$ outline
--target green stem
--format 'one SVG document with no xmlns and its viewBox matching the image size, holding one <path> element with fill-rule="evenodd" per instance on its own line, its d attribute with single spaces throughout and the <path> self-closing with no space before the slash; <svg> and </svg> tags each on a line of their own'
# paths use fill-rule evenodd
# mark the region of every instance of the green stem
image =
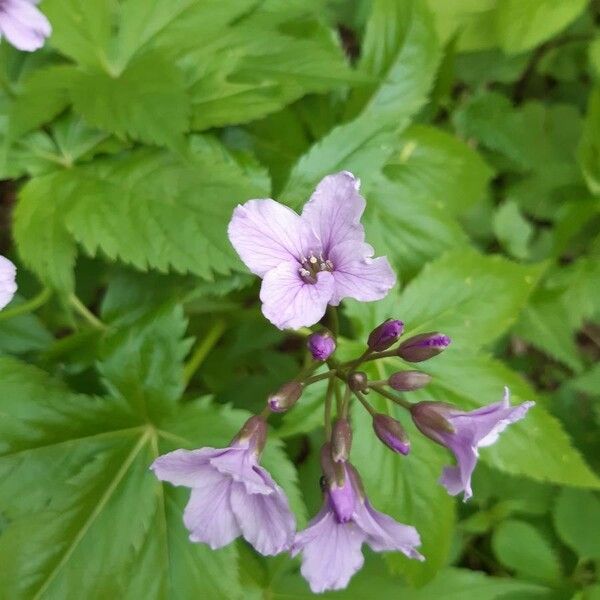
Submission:
<svg viewBox="0 0 600 600">
<path fill-rule="evenodd" d="M 367 362 L 377 360 L 383 358 L 393 357 L 397 356 L 396 350 L 390 350 L 383 352 L 378 353 L 374 353 L 368 349 L 357 359 L 356 359 L 342 363 L 338 366 L 343 367 L 350 367 L 351 370 L 355 369 L 360 363 Z"/>
<path fill-rule="evenodd" d="M 260 417 L 265 420 L 270 416 L 271 412 L 270 407 L 269 409 L 268 403 L 259 414 Z"/>
<path fill-rule="evenodd" d="M 4 310 L 0 314 L 0 321 L 10 319 L 25 314 L 33 312 L 45 304 L 52 296 L 52 290 L 49 288 L 43 288 L 35 297 L 27 301 Z"/>
<path fill-rule="evenodd" d="M 411 410 L 412 404 L 400 397 L 393 394 L 388 391 L 382 386 L 378 384 L 373 383 L 369 383 L 369 387 L 384 397 L 390 400 L 408 410 Z"/>
<path fill-rule="evenodd" d="M 334 378 L 334 391 L 336 399 L 336 410 L 338 417 L 341 416 L 342 412 L 343 405 L 343 401 L 337 381 L 336 382 Z"/>
<path fill-rule="evenodd" d="M 206 357 L 222 336 L 226 329 L 226 321 L 223 319 L 217 319 L 196 348 L 189 361 L 185 364 L 183 372 L 183 377 L 186 387 L 196 372 L 204 361 Z"/>
<path fill-rule="evenodd" d="M 331 378 L 328 383 L 325 401 L 324 406 L 324 424 L 326 440 L 329 441 L 331 438 L 332 431 L 331 416 L 332 402 L 332 398 L 334 391 L 335 383 L 335 379 Z"/>
<path fill-rule="evenodd" d="M 346 386 L 342 403 L 342 408 L 340 418 L 347 419 L 348 415 L 349 403 L 352 392 L 349 386 L 347 384 Z"/>
<path fill-rule="evenodd" d="M 75 311 L 86 321 L 93 327 L 97 329 L 104 330 L 108 327 L 92 313 L 81 301 L 74 293 L 69 296 L 69 302 Z"/>
<path fill-rule="evenodd" d="M 336 339 L 339 332 L 339 319 L 338 315 L 337 308 L 333 306 L 329 306 L 327 310 L 328 320 L 330 329 Z"/>
<path fill-rule="evenodd" d="M 368 403 L 364 397 L 359 391 L 355 391 L 354 394 L 356 397 L 361 403 L 369 413 L 373 418 L 376 414 L 376 413 L 375 409 Z"/>
<path fill-rule="evenodd" d="M 336 370 L 329 370 L 330 371 L 310 377 L 303 381 L 304 385 L 306 386 L 328 378 L 334 377 L 336 374 Z"/>
</svg>

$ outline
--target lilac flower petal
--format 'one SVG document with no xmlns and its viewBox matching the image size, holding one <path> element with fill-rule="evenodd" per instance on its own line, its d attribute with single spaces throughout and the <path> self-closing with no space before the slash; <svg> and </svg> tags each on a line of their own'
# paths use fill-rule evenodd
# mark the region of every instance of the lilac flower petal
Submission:
<svg viewBox="0 0 600 600">
<path fill-rule="evenodd" d="M 364 228 L 359 221 L 365 209 L 366 203 L 363 197 L 359 193 L 359 182 L 350 172 L 344 171 L 339 173 L 327 176 L 321 180 L 309 201 L 305 204 L 302 214 L 302 219 L 309 223 L 321 241 L 324 254 L 329 256 L 333 249 L 344 243 L 361 244 L 365 237 Z"/>
<path fill-rule="evenodd" d="M 231 506 L 244 537 L 257 551 L 266 556 L 274 555 L 289 549 L 293 541 L 296 523 L 283 490 L 274 482 L 266 470 L 257 467 L 266 484 L 272 489 L 271 495 L 249 494 L 239 482 L 233 485 L 231 495 Z"/>
<path fill-rule="evenodd" d="M 292 555 L 302 552 L 302 562 L 301 573 L 309 583 L 311 590 L 315 593 L 345 588 L 354 574 L 362 567 L 364 561 L 361 548 L 365 536 L 362 532 L 353 522 L 345 523 L 338 523 L 330 507 L 325 507 L 309 524 L 305 530 L 297 534 L 292 549 Z"/>
<path fill-rule="evenodd" d="M 207 469 L 202 479 L 202 487 L 194 488 L 184 512 L 183 520 L 186 527 L 190 532 L 190 541 L 205 543 L 213 549 L 220 548 L 229 544 L 241 534 L 241 530 L 230 505 L 230 495 L 232 486 L 237 485 L 228 477 L 223 475 L 216 471 Z"/>
<path fill-rule="evenodd" d="M 203 484 L 202 478 L 208 472 L 206 468 L 211 458 L 221 455 L 228 450 L 209 448 L 204 448 L 196 450 L 190 451 L 182 449 L 176 450 L 165 455 L 158 457 L 150 467 L 158 479 L 162 481 L 166 481 L 174 485 L 192 487 Z M 207 469 L 212 471 L 212 466 Z"/>
<path fill-rule="evenodd" d="M 357 503 L 357 499 L 353 487 L 351 478 L 347 469 L 343 486 L 339 486 L 334 482 L 330 485 L 329 492 L 331 505 L 340 523 L 344 523 L 351 520 Z"/>
<path fill-rule="evenodd" d="M 261 289 L 260 298 L 263 303 L 262 311 L 266 318 L 280 329 L 290 328 L 295 329 L 316 324 L 323 316 L 334 290 L 334 278 L 330 272 L 320 272 L 317 276 L 317 283 L 311 284 L 305 282 L 300 278 L 297 267 L 289 263 L 283 263 L 271 270 L 265 275 Z"/>
<path fill-rule="evenodd" d="M 257 470 L 257 458 L 255 453 L 245 448 L 229 448 L 227 451 L 210 459 L 210 464 L 222 474 L 228 476 L 235 481 L 243 484 L 245 489 L 248 494 L 268 494 L 272 493 L 271 487 L 267 485 Z"/>
<path fill-rule="evenodd" d="M 449 466 L 444 468 L 439 481 L 446 489 L 450 495 L 456 495 L 463 491 L 463 501 L 466 501 L 472 497 L 471 478 L 477 462 L 478 457 L 477 448 L 463 440 L 454 442 L 452 446 L 449 446 L 456 458 L 457 466 Z"/>
<path fill-rule="evenodd" d="M 47 18 L 28 0 L 2 0 L 0 7 L 0 34 L 6 37 L 9 42 L 16 48 L 23 51 L 34 51 L 42 47 L 46 38 L 51 34 L 52 28 Z"/>
<path fill-rule="evenodd" d="M 423 556 L 415 549 L 421 545 L 420 536 L 414 527 L 402 524 L 396 521 L 391 517 L 374 509 L 368 501 L 358 506 L 354 518 L 355 523 L 363 530 L 367 537 L 366 542 L 376 552 L 393 551 L 400 551 L 410 558 L 424 560 Z"/>
<path fill-rule="evenodd" d="M 2 310 L 12 299 L 17 290 L 16 279 L 16 268 L 12 262 L 6 258 L 0 255 L 0 310 Z"/>
<path fill-rule="evenodd" d="M 337 306 L 343 298 L 350 297 L 360 301 L 374 301 L 384 298 L 396 283 L 396 277 L 386 257 L 370 258 L 374 250 L 367 244 L 363 244 L 358 247 L 350 242 L 336 247 L 330 256 L 330 258 L 334 265 L 335 290 L 330 303 Z M 357 253 L 363 255 L 357 258 Z"/>
<path fill-rule="evenodd" d="M 262 278 L 267 272 L 283 263 L 290 263 L 298 266 L 301 259 L 309 255 L 311 251 L 320 251 L 320 243 L 308 225 L 291 209 L 271 199 L 251 200 L 235 208 L 228 230 L 229 239 L 242 260 L 251 271 Z"/>
</svg>

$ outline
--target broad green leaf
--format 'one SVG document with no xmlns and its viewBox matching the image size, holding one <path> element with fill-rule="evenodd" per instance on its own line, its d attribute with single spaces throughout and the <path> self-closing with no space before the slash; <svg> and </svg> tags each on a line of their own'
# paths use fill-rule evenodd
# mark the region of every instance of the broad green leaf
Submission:
<svg viewBox="0 0 600 600">
<path fill-rule="evenodd" d="M 75 255 L 74 238 L 92 255 L 100 249 L 110 259 L 120 259 L 142 270 L 153 268 L 163 271 L 172 268 L 180 272 L 191 272 L 210 280 L 214 273 L 226 273 L 241 266 L 234 256 L 226 236 L 226 227 L 235 205 L 252 197 L 263 197 L 268 195 L 266 182 L 261 172 L 246 170 L 235 163 L 218 144 L 199 140 L 198 148 L 193 151 L 189 163 L 167 152 L 145 149 L 34 179 L 24 187 L 15 215 L 15 237 L 23 260 L 45 281 L 60 290 L 69 290 L 73 287 L 71 269 Z"/>
<path fill-rule="evenodd" d="M 597 495 L 589 491 L 565 488 L 560 493 L 557 499 L 553 515 L 555 528 L 561 539 L 582 559 L 596 558 L 600 557 L 600 541 L 594 533 L 600 531 L 600 501 Z"/>
<path fill-rule="evenodd" d="M 557 34 L 566 27 L 582 13 L 587 5 L 586 0 L 502 0 L 497 3 L 496 23 L 500 45 L 505 52 L 515 54 L 528 50 Z"/>
<path fill-rule="evenodd" d="M 137 57 L 121 72 L 107 72 L 97 67 L 74 72 L 69 91 L 75 111 L 82 115 L 90 124 L 120 136 L 127 136 L 152 144 L 174 144 L 179 136 L 189 129 L 190 103 L 185 87 L 183 75 L 168 59 L 156 52 L 147 52 Z"/>
<path fill-rule="evenodd" d="M 598 144 L 598 136 L 600 132 L 600 89 L 595 89 L 590 95 L 588 103 L 587 113 L 582 136 L 578 152 L 578 157 L 580 165 L 589 189 L 596 196 L 600 195 L 600 148 Z"/>
<path fill-rule="evenodd" d="M 501 523 L 495 531 L 492 540 L 492 547 L 497 557 L 503 564 L 528 578 L 550 582 L 557 582 L 560 578 L 560 564 L 556 552 L 542 534 L 533 526 L 523 521 L 510 520 Z"/>
<path fill-rule="evenodd" d="M 588 466 L 578 451 L 574 449 L 560 422 L 544 408 L 544 403 L 526 381 L 499 361 L 485 355 L 470 353 L 465 349 L 455 349 L 450 347 L 444 354 L 425 364 L 421 369 L 432 375 L 433 381 L 426 389 L 413 393 L 416 399 L 443 401 L 454 403 L 467 411 L 501 400 L 504 385 L 511 389 L 511 402 L 515 404 L 525 401 L 535 400 L 536 404 L 528 413 L 525 419 L 508 427 L 493 446 L 480 449 L 480 459 L 493 467 L 510 474 L 525 476 L 535 480 L 579 487 L 600 488 L 600 481 Z"/>
<path fill-rule="evenodd" d="M 381 23 L 388 19 L 397 22 L 397 26 L 392 26 L 393 42 L 384 50 L 389 54 L 382 65 L 377 65 L 375 71 L 369 72 L 382 78 L 380 84 L 359 100 L 360 113 L 354 120 L 339 126 L 316 144 L 300 159 L 294 168 L 283 194 L 285 199 L 295 206 L 306 198 L 316 183 L 326 174 L 341 170 L 352 170 L 357 176 L 365 178 L 382 167 L 397 143 L 396 134 L 407 126 L 409 121 L 425 102 L 436 72 L 439 55 L 438 41 L 432 26 L 431 17 L 423 3 L 413 0 L 394 1 L 382 0 L 374 4 L 372 17 L 375 22 Z M 372 25 L 372 37 L 378 36 L 377 25 Z M 378 52 L 374 38 L 371 52 Z"/>
<path fill-rule="evenodd" d="M 533 226 L 524 218 L 515 202 L 507 201 L 498 208 L 494 215 L 493 225 L 496 236 L 502 245 L 507 251 L 512 256 L 519 259 L 524 259 L 528 257 L 529 251 L 529 246 L 533 233 Z"/>
<path fill-rule="evenodd" d="M 417 527 L 422 539 L 421 553 L 427 558 L 425 562 L 410 560 L 397 553 L 387 555 L 387 561 L 393 571 L 401 574 L 414 585 L 420 585 L 432 579 L 436 573 L 446 562 L 449 553 L 454 524 L 454 501 L 437 482 L 446 457 L 442 449 L 416 433 L 412 423 L 405 422 L 412 444 L 409 457 L 403 457 L 389 450 L 373 433 L 371 418 L 360 405 L 354 407 L 353 421 L 354 433 L 352 460 L 363 479 L 366 493 L 375 508 L 390 515 L 399 521 Z M 398 407 L 388 406 L 376 397 L 372 401 L 378 411 L 400 417 Z"/>
<path fill-rule="evenodd" d="M 41 320 L 32 314 L 24 314 L 19 316 L 7 319 L 3 319 L 0 315 L 0 352 L 4 353 L 17 354 L 25 353 L 33 351 L 39 351 L 47 347 L 54 340 L 49 331 L 45 328 Z M 12 306 L 18 306 L 17 299 L 14 298 Z M 20 298 L 18 302 L 23 302 Z"/>
<path fill-rule="evenodd" d="M 404 290 L 396 310 L 399 317 L 405 322 L 410 333 L 438 330 L 450 335 L 455 345 L 470 348 L 486 345 L 505 332 L 518 316 L 544 269 L 544 265 L 524 266 L 513 263 L 499 256 L 484 256 L 468 248 L 448 252 L 434 262 L 428 264 Z"/>
</svg>

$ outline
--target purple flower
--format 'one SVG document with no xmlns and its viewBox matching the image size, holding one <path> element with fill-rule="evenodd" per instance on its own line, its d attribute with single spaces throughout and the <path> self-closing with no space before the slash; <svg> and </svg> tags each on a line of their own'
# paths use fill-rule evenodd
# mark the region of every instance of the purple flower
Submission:
<svg viewBox="0 0 600 600">
<path fill-rule="evenodd" d="M 333 337 L 327 332 L 319 332 L 309 335 L 307 342 L 307 346 L 314 360 L 325 361 L 332 355 L 336 348 L 336 343 Z"/>
<path fill-rule="evenodd" d="M 311 590 L 315 593 L 346 588 L 351 578 L 363 565 L 362 544 L 367 543 L 375 552 L 399 551 L 412 558 L 424 561 L 424 557 L 415 549 L 421 544 L 418 532 L 414 527 L 401 524 L 389 516 L 375 510 L 364 495 L 358 474 L 352 466 L 347 462 L 345 482 L 341 487 L 329 486 L 325 493 L 324 503 L 320 511 L 304 530 L 296 535 L 291 551 L 293 556 L 302 553 L 302 562 L 301 573 L 308 580 Z"/>
<path fill-rule="evenodd" d="M 410 338 L 398 346 L 397 354 L 406 361 L 413 362 L 421 362 L 430 359 L 444 351 L 451 342 L 451 340 L 448 336 L 435 332 L 418 335 Z"/>
<path fill-rule="evenodd" d="M 180 449 L 157 458 L 150 468 L 160 480 L 191 488 L 191 496 L 184 512 L 183 521 L 190 533 L 190 541 L 206 543 L 213 549 L 225 546 L 241 535 L 262 555 L 275 555 L 289 548 L 293 540 L 295 529 L 295 519 L 290 510 L 286 496 L 267 471 L 258 464 L 258 456 L 266 427 L 261 432 L 261 426 L 255 427 L 257 417 L 252 417 L 244 427 L 251 430 L 246 436 L 243 429 L 229 447 L 222 449 L 206 448 L 190 451 Z"/>
<path fill-rule="evenodd" d="M 374 351 L 380 352 L 385 350 L 392 346 L 399 338 L 403 332 L 404 328 L 404 324 L 401 320 L 388 319 L 372 331 L 368 338 L 367 344 L 370 349 Z"/>
<path fill-rule="evenodd" d="M 410 442 L 403 427 L 400 422 L 388 415 L 380 413 L 374 415 L 372 423 L 374 431 L 379 439 L 390 449 L 399 454 L 408 455 L 410 451 Z"/>
<path fill-rule="evenodd" d="M 326 177 L 321 181 L 300 216 L 289 208 L 271 199 L 251 200 L 235 209 L 228 231 L 230 241 L 243 261 L 251 271 L 263 279 L 260 295 L 264 315 L 279 328 L 298 328 L 315 324 L 322 318 L 328 305 L 338 306 L 343 298 L 350 297 L 362 301 L 372 301 L 382 299 L 395 284 L 396 278 L 386 258 L 372 258 L 375 250 L 365 242 L 364 229 L 360 222 L 366 203 L 359 193 L 359 182 L 350 172 L 341 172 Z"/>
<path fill-rule="evenodd" d="M 12 262 L 6 258 L 0 255 L 0 311 L 12 300 L 17 289 L 16 278 L 16 268 Z"/>
<path fill-rule="evenodd" d="M 471 477 L 478 459 L 478 448 L 491 445 L 497 440 L 499 435 L 508 425 L 524 418 L 527 412 L 536 403 L 529 401 L 516 406 L 510 406 L 510 390 L 505 387 L 503 400 L 479 409 L 468 412 L 461 411 L 450 405 L 436 402 L 421 402 L 414 405 L 411 412 L 414 422 L 423 434 L 452 451 L 456 458 L 457 465 L 444 468 L 439 482 L 446 488 L 449 494 L 454 495 L 464 491 L 462 500 L 466 501 L 472 496 Z"/>
<path fill-rule="evenodd" d="M 52 29 L 48 20 L 35 6 L 40 0 L 0 0 L 0 38 L 5 37 L 16 49 L 24 51 L 34 51 L 42 47 L 46 38 L 51 34 Z"/>
</svg>

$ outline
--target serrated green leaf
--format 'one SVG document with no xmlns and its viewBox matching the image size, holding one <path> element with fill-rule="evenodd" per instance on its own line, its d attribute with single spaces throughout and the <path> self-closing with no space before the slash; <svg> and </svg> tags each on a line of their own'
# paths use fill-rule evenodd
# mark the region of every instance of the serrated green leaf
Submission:
<svg viewBox="0 0 600 600">
<path fill-rule="evenodd" d="M 516 258 L 521 259 L 527 258 L 529 251 L 529 246 L 533 233 L 533 226 L 524 218 L 515 202 L 508 201 L 502 204 L 496 211 L 494 215 L 493 224 L 494 231 L 499 241 L 509 254 Z"/>
<path fill-rule="evenodd" d="M 559 493 L 553 513 L 555 528 L 561 539 L 583 559 L 596 558 L 600 557 L 600 541 L 592 532 L 600 531 L 600 501 L 595 493 L 589 491 L 565 488 Z"/>
<path fill-rule="evenodd" d="M 531 525 L 522 521 L 510 520 L 501 523 L 494 533 L 492 540 L 492 546 L 496 555 L 503 564 L 526 577 L 549 582 L 555 582 L 560 579 L 560 564 L 554 550 L 547 540 Z"/>
</svg>

